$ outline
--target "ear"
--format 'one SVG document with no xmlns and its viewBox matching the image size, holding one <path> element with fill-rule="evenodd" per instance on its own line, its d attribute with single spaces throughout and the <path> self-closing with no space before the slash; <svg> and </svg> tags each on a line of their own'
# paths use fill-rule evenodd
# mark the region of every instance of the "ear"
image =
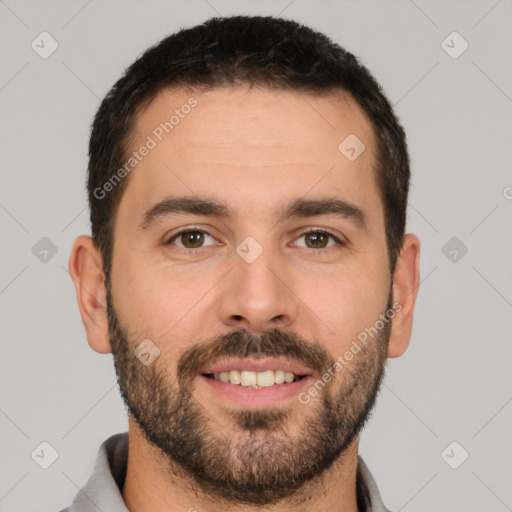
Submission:
<svg viewBox="0 0 512 512">
<path fill-rule="evenodd" d="M 68 268 L 75 287 L 79 309 L 85 329 L 88 342 L 91 348 L 99 353 L 106 354 L 111 352 L 110 338 L 108 332 L 108 325 L 106 299 L 105 276 L 103 271 L 101 255 L 91 237 L 83 235 L 77 238 L 74 242 L 68 264 Z"/>
<path fill-rule="evenodd" d="M 392 321 L 392 326 L 388 349 L 388 357 L 393 358 L 402 355 L 408 347 L 412 330 L 413 312 L 418 290 L 420 277 L 419 270 L 420 241 L 416 235 L 406 233 L 400 254 L 398 258 L 393 279 L 393 303 L 398 303 L 401 307 L 397 306 L 396 310 L 397 312 Z"/>
</svg>

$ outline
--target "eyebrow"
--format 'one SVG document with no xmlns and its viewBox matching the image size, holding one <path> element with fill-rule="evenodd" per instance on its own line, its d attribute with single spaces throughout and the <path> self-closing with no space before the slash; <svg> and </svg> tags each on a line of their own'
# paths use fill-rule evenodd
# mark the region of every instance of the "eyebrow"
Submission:
<svg viewBox="0 0 512 512">
<path fill-rule="evenodd" d="M 298 198 L 277 210 L 277 223 L 289 219 L 315 217 L 325 215 L 333 215 L 348 220 L 361 229 L 368 230 L 368 218 L 363 210 L 350 202 L 335 198 L 328 198 L 312 199 Z M 143 230 L 147 230 L 161 220 L 174 215 L 185 214 L 192 214 L 212 217 L 221 219 L 233 219 L 234 215 L 228 204 L 213 199 L 186 197 L 168 197 L 153 206 L 144 213 L 142 221 L 138 227 Z"/>
</svg>

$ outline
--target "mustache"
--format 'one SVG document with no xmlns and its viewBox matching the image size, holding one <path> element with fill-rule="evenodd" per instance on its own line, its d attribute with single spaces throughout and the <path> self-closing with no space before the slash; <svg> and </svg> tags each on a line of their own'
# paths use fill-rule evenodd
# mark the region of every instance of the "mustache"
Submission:
<svg viewBox="0 0 512 512">
<path fill-rule="evenodd" d="M 322 347 L 305 339 L 293 332 L 286 329 L 272 328 L 261 334 L 256 334 L 243 329 L 224 334 L 218 335 L 214 341 L 207 343 L 196 343 L 181 356 L 178 363 L 177 374 L 179 381 L 183 382 L 195 378 L 202 369 L 223 359 L 230 358 L 243 358 L 250 357 L 256 359 L 266 357 L 286 357 L 310 368 L 319 374 L 323 374 L 336 363 L 334 358 Z"/>
</svg>

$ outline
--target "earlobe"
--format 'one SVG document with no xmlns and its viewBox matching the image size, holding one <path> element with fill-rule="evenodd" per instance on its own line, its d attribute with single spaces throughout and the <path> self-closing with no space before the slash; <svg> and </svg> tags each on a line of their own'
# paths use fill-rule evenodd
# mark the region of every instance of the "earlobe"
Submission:
<svg viewBox="0 0 512 512">
<path fill-rule="evenodd" d="M 77 238 L 74 242 L 68 264 L 68 268 L 75 287 L 78 305 L 86 333 L 89 345 L 97 352 L 106 354 L 111 352 L 106 304 L 105 275 L 103 271 L 101 255 L 91 237 L 83 235 Z"/>
<path fill-rule="evenodd" d="M 388 357 L 393 358 L 402 355 L 408 347 L 412 331 L 413 313 L 420 280 L 419 271 L 420 242 L 417 236 L 409 233 L 405 235 L 399 258 L 398 258 L 393 279 L 393 303 L 397 304 L 396 310 L 397 312 L 392 321 L 392 328 L 388 348 Z"/>
</svg>

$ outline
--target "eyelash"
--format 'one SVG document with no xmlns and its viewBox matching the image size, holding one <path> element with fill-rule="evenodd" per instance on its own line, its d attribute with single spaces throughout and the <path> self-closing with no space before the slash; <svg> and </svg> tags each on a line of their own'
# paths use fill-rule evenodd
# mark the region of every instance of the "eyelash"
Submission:
<svg viewBox="0 0 512 512">
<path fill-rule="evenodd" d="M 331 232 L 325 229 L 310 229 L 299 234 L 297 238 L 298 239 L 305 236 L 305 235 L 318 233 L 327 235 L 337 243 L 336 245 L 324 248 L 316 248 L 304 247 L 302 248 L 314 252 L 324 252 L 330 249 L 347 245 L 343 242 Z M 174 234 L 164 245 L 173 245 L 172 242 L 185 233 L 195 233 L 197 232 L 206 234 L 214 239 L 214 237 L 204 230 L 198 227 L 189 227 Z M 178 246 L 174 246 L 178 249 L 187 252 L 195 252 L 208 246 L 206 246 L 195 248 L 187 248 Z"/>
</svg>

